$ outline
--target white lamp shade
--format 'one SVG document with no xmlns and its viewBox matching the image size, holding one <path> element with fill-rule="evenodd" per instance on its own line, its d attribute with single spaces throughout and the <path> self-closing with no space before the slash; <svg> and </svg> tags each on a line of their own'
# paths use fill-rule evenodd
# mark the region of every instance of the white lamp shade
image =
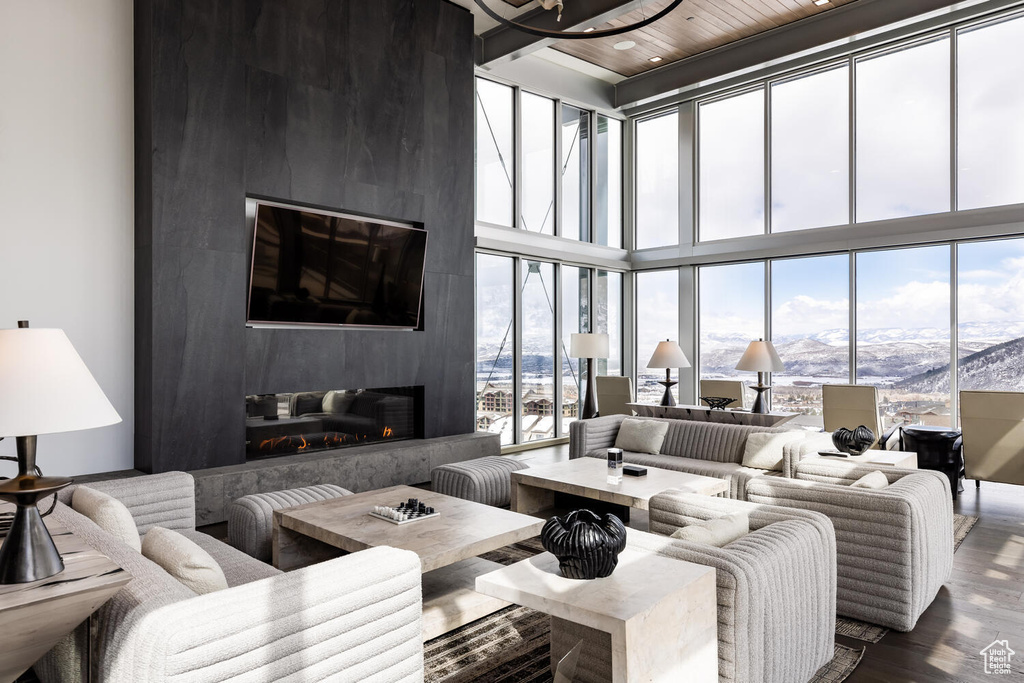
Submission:
<svg viewBox="0 0 1024 683">
<path fill-rule="evenodd" d="M 751 342 L 736 366 L 736 370 L 756 372 L 780 372 L 785 370 L 784 364 L 770 341 L 759 340 Z"/>
<path fill-rule="evenodd" d="M 659 342 L 650 360 L 647 365 L 648 368 L 689 368 L 690 364 L 684 353 L 678 343 L 673 341 Z"/>
<path fill-rule="evenodd" d="M 604 333 L 572 333 L 570 339 L 570 345 L 569 356 L 575 358 L 597 358 L 604 359 L 609 357 L 610 354 L 609 335 Z"/>
<path fill-rule="evenodd" d="M 14 437 L 82 430 L 119 423 L 121 419 L 62 330 L 25 328 L 0 330 L 0 437 Z"/>
</svg>

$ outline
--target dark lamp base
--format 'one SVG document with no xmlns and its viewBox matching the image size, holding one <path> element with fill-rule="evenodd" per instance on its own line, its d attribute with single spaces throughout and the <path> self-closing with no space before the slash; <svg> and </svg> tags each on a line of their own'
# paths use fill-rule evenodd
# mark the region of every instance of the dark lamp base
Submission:
<svg viewBox="0 0 1024 683">
<path fill-rule="evenodd" d="M 38 477 L 30 475 L 20 475 L 12 479 L 0 482 L 0 499 L 15 503 L 17 507 L 12 525 L 0 549 L 0 584 L 17 584 L 38 581 L 60 573 L 65 568 L 62 560 L 36 506 L 39 500 L 58 491 L 71 483 L 70 479 L 55 477 Z"/>
<path fill-rule="evenodd" d="M 676 406 L 676 401 L 672 393 L 671 388 L 679 382 L 668 380 L 665 380 L 657 382 L 665 387 L 665 391 L 660 404 L 662 406 Z"/>
<path fill-rule="evenodd" d="M 764 385 L 754 385 L 749 387 L 758 393 L 751 409 L 751 413 L 757 413 L 764 414 L 770 412 L 770 406 L 766 392 L 770 391 L 771 387 Z"/>
</svg>

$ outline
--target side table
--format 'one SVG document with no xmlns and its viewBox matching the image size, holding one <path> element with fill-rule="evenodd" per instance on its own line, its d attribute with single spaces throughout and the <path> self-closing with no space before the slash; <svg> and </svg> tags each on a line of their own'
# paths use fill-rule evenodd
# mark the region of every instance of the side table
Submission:
<svg viewBox="0 0 1024 683">
<path fill-rule="evenodd" d="M 552 666 L 581 639 L 585 642 L 581 660 L 587 662 L 583 675 L 578 671 L 576 676 L 584 681 L 610 680 L 614 683 L 656 682 L 716 683 L 718 679 L 717 594 L 715 569 L 629 548 L 619 555 L 618 566 L 610 577 L 588 581 L 561 577 L 556 556 L 547 552 L 476 578 L 476 591 L 551 615 Z"/>
<path fill-rule="evenodd" d="M 867 464 L 908 469 L 918 469 L 918 454 L 913 451 L 869 450 L 861 455 L 855 456 L 817 456 L 823 458 L 843 461 L 860 464 Z"/>
<path fill-rule="evenodd" d="M 960 477 L 963 470 L 962 437 L 960 430 L 945 427 L 928 425 L 902 425 L 900 429 L 900 441 L 901 449 L 915 451 L 918 455 L 919 468 L 938 471 L 946 475 L 949 480 L 953 500 L 957 500 L 960 487 Z"/>
<path fill-rule="evenodd" d="M 64 561 L 65 569 L 59 574 L 36 582 L 0 586 L 0 631 L 3 635 L 3 643 L 0 649 L 0 683 L 10 683 L 28 669 L 62 638 L 72 631 L 133 578 L 103 554 L 91 547 L 49 516 L 44 521 Z M 0 502 L 0 512 L 14 511 L 14 505 Z"/>
</svg>

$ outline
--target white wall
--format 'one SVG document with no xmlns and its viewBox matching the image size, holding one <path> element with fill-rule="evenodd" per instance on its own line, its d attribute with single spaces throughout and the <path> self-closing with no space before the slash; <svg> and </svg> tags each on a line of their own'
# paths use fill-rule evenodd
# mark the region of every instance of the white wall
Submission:
<svg viewBox="0 0 1024 683">
<path fill-rule="evenodd" d="M 133 5 L 131 0 L 1 0 L 0 5 L 0 328 L 15 328 L 17 319 L 29 319 L 33 327 L 62 327 L 124 421 L 115 426 L 69 434 L 40 436 L 37 461 L 47 475 L 74 475 L 133 467 L 133 364 L 134 324 Z M 0 442 L 0 456 L 16 452 L 13 438 Z M 0 464 L 0 474 L 8 475 L 16 468 Z"/>
</svg>

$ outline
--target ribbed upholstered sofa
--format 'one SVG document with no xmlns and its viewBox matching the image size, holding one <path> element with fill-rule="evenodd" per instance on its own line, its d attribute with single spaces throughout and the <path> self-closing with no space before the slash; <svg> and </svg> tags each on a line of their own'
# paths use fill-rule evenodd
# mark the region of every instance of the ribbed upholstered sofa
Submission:
<svg viewBox="0 0 1024 683">
<path fill-rule="evenodd" d="M 828 516 L 834 523 L 838 556 L 838 587 L 837 610 L 839 614 L 903 631 L 913 630 L 920 615 L 932 602 L 941 586 L 951 575 L 953 560 L 953 515 L 949 480 L 942 474 L 934 471 L 890 468 L 814 458 L 802 461 L 797 465 L 794 479 L 766 478 L 751 480 L 747 485 L 747 499 L 752 502 L 820 512 Z M 875 470 L 881 471 L 891 484 L 883 489 L 851 488 L 850 483 Z"/>
<path fill-rule="evenodd" d="M 629 547 L 716 568 L 718 609 L 719 677 L 720 682 L 753 683 L 805 683 L 834 656 L 836 581 L 835 539 L 831 522 L 823 515 L 807 511 L 759 506 L 745 502 L 669 490 L 650 499 L 650 533 L 627 529 Z M 722 516 L 739 510 L 749 513 L 751 533 L 720 548 L 667 537 L 685 524 Z M 584 649 L 575 680 L 588 681 L 601 680 L 611 661 L 602 661 L 603 648 Z M 575 645 L 574 638 L 598 642 L 602 635 L 565 622 L 552 631 L 565 637 L 567 642 L 552 641 L 552 653 L 557 657 Z"/>
<path fill-rule="evenodd" d="M 176 530 L 200 545 L 220 564 L 230 588 L 198 596 L 158 566 L 61 502 L 53 513 L 68 529 L 104 553 L 133 576 L 132 581 L 93 615 L 92 678 L 96 683 L 200 683 L 218 681 L 380 681 L 416 683 L 423 680 L 421 572 L 419 559 L 414 553 L 385 547 L 371 549 L 285 574 L 195 529 L 194 480 L 181 472 L 87 484 L 120 500 L 130 511 L 141 535 L 156 525 Z M 87 681 L 86 622 L 32 667 L 43 683 Z M 70 489 L 60 495 L 65 504 L 71 500 Z"/>
<path fill-rule="evenodd" d="M 791 477 L 797 462 L 820 449 L 832 447 L 827 435 L 808 433 L 803 440 L 783 446 L 783 468 L 781 472 L 773 472 L 741 466 L 747 435 L 756 432 L 782 432 L 784 429 L 672 419 L 642 418 L 670 424 L 659 454 L 640 453 L 631 451 L 624 451 L 624 462 L 657 467 L 724 479 L 729 482 L 728 497 L 745 501 L 745 484 L 755 477 Z M 611 415 L 592 419 L 575 421 L 570 426 L 570 458 L 591 457 L 605 459 L 607 449 L 614 446 L 623 415 Z"/>
</svg>

